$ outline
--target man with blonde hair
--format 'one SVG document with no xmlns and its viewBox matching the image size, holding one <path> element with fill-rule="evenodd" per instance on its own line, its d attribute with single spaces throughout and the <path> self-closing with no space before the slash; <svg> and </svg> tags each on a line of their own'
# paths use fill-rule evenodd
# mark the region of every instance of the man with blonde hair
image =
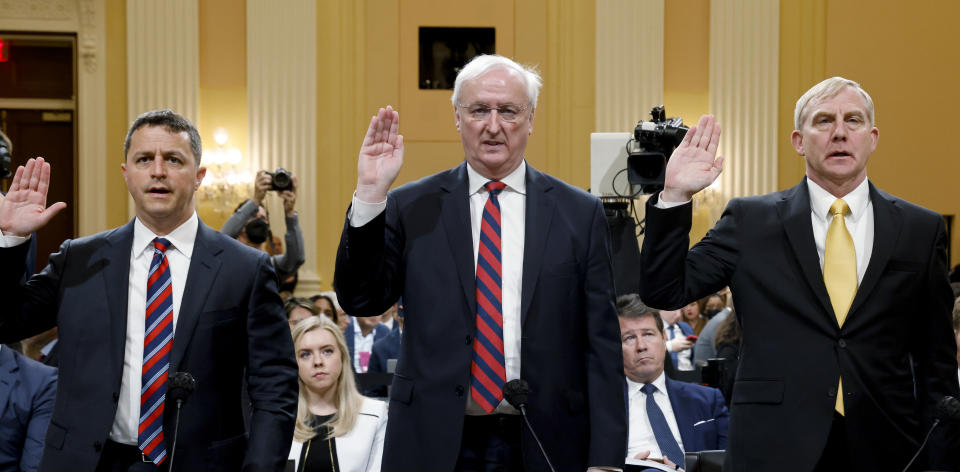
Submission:
<svg viewBox="0 0 960 472">
<path fill-rule="evenodd" d="M 732 396 L 730 439 L 725 470 L 754 471 L 904 470 L 932 423 L 935 406 L 945 395 L 958 396 L 954 341 L 949 337 L 952 294 L 947 280 L 945 220 L 938 214 L 881 191 L 867 179 L 866 165 L 879 139 L 872 98 L 854 81 L 834 76 L 809 89 L 797 102 L 791 144 L 806 161 L 806 178 L 795 187 L 781 192 L 731 200 L 721 219 L 703 240 L 688 250 L 692 195 L 716 180 L 724 159 L 715 156 L 719 130 L 710 119 L 691 129 L 667 165 L 664 191 L 647 204 L 647 229 L 641 255 L 643 300 L 656 306 L 677 307 L 727 285 L 731 287 L 742 332 L 742 353 Z M 914 467 L 949 469 L 946 456 L 960 450 L 948 425 L 939 425 Z"/>
</svg>

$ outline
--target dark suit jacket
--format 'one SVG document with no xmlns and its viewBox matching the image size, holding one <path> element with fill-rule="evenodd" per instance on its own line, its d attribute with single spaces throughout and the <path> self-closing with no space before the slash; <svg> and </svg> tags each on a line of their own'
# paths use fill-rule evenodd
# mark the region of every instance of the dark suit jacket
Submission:
<svg viewBox="0 0 960 472">
<path fill-rule="evenodd" d="M 0 470 L 8 471 L 35 472 L 39 464 L 43 448 L 44 438 L 53 408 L 56 393 L 57 369 L 36 362 L 7 347 L 1 347 L 0 352 Z"/>
<path fill-rule="evenodd" d="M 389 359 L 399 359 L 401 340 L 401 331 L 398 329 L 393 329 L 384 337 L 380 340 L 376 341 L 372 349 L 368 373 L 387 373 L 387 364 Z M 368 396 L 377 397 L 388 397 L 388 388 L 384 385 L 365 389 L 363 393 Z M 395 322 L 394 325 L 396 327 L 400 324 Z"/>
<path fill-rule="evenodd" d="M 726 449 L 729 420 L 729 414 L 722 395 L 718 389 L 685 382 L 676 381 L 665 377 L 667 393 L 678 425 L 685 452 L 694 452 L 708 450 Z"/>
<path fill-rule="evenodd" d="M 931 420 L 932 408 L 943 395 L 958 395 L 954 345 L 950 323 L 953 296 L 947 281 L 944 222 L 940 215 L 870 187 L 876 231 L 870 262 L 842 329 L 838 324 L 825 287 L 814 241 L 806 181 L 791 189 L 767 195 L 732 200 L 714 228 L 688 252 L 688 232 L 691 222 L 690 204 L 666 210 L 647 205 L 647 230 L 642 247 L 643 300 L 655 306 L 676 307 L 730 285 L 742 330 L 741 358 L 733 391 L 728 470 L 747 471 L 763 470 L 810 471 L 820 456 L 831 428 L 838 380 L 842 376 L 849 450 L 861 470 L 901 470 L 913 455 Z"/>
<path fill-rule="evenodd" d="M 359 329 L 356 319 L 351 319 L 347 327 L 344 331 L 344 334 L 352 367 L 355 354 L 355 334 L 357 329 Z M 374 336 L 374 345 L 378 341 L 386 337 L 390 333 L 390 329 L 381 324 L 377 324 L 373 330 Z"/>
<path fill-rule="evenodd" d="M 200 223 L 196 238 L 170 356 L 169 372 L 190 372 L 197 380 L 197 387 L 182 409 L 175 468 L 186 470 L 245 470 L 281 471 L 290 447 L 297 401 L 297 370 L 289 330 L 276 288 L 277 280 L 266 254 L 250 249 Z M 47 267 L 21 287 L 25 245 L 0 250 L 0 297 L 6 304 L 0 318 L 0 341 L 19 339 L 59 326 L 60 359 L 59 390 L 43 453 L 41 470 L 94 470 L 115 417 L 123 367 L 126 330 L 129 264 L 134 222 L 94 236 L 64 242 Z M 245 437 L 240 395 L 245 367 L 253 413 L 249 440 Z M 164 425 L 168 454 L 171 450 L 174 414 L 165 414 Z M 168 402 L 164 411 L 174 413 L 175 404 Z"/>
<path fill-rule="evenodd" d="M 467 168 L 463 165 L 397 188 L 389 194 L 386 211 L 366 225 L 354 229 L 346 222 L 338 253 L 334 285 L 345 311 L 360 317 L 381 314 L 402 295 L 406 317 L 400 358 L 392 386 L 383 465 L 385 471 L 451 471 L 457 462 L 468 392 L 476 312 L 474 259 L 469 211 Z M 607 227 L 599 200 L 527 165 L 526 213 L 521 310 L 521 375 L 530 385 L 528 416 L 557 470 L 582 472 L 588 465 L 622 467 L 625 458 L 626 418 L 622 395 L 625 383 L 616 314 Z M 547 467 L 527 428 L 522 429 L 523 458 L 527 470 L 543 470 Z"/>
</svg>

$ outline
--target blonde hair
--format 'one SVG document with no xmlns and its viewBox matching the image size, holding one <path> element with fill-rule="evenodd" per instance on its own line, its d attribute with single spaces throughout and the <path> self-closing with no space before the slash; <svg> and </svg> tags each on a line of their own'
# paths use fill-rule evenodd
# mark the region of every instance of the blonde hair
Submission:
<svg viewBox="0 0 960 472">
<path fill-rule="evenodd" d="M 849 86 L 859 92 L 864 99 L 867 113 L 867 119 L 870 126 L 874 126 L 875 118 L 874 102 L 868 93 L 856 82 L 839 76 L 835 76 L 824 80 L 811 88 L 799 98 L 796 103 L 794 117 L 796 130 L 800 130 L 802 126 L 805 115 L 805 108 L 812 101 L 835 97 Z"/>
<path fill-rule="evenodd" d="M 327 330 L 335 339 L 341 362 L 341 370 L 335 386 L 336 391 L 334 401 L 337 406 L 337 411 L 331 419 L 324 424 L 330 428 L 330 433 L 325 439 L 333 438 L 345 435 L 354 427 L 364 398 L 357 390 L 349 354 L 343 333 L 333 321 L 324 316 L 311 316 L 299 322 L 295 327 L 292 333 L 295 348 L 305 333 L 318 329 Z M 309 412 L 306 393 L 307 388 L 298 375 L 299 385 L 299 393 L 298 408 L 293 439 L 300 442 L 304 442 L 317 436 L 312 420 L 314 416 Z"/>
</svg>

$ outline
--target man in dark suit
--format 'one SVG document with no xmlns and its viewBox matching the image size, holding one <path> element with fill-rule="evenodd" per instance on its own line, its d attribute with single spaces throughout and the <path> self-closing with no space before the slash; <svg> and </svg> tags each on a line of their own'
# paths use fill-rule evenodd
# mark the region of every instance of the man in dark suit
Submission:
<svg viewBox="0 0 960 472">
<path fill-rule="evenodd" d="M 61 353 L 59 388 L 40 467 L 46 471 L 87 470 L 167 470 L 172 457 L 178 470 L 282 470 L 291 443 L 297 399 L 297 371 L 292 345 L 276 285 L 276 277 L 267 255 L 246 247 L 201 223 L 195 214 L 193 197 L 204 176 L 199 135 L 190 122 L 167 109 L 141 115 L 129 129 L 121 171 L 135 203 L 136 218 L 125 226 L 93 236 L 65 242 L 46 268 L 22 286 L 24 235 L 29 235 L 66 206 L 61 202 L 45 207 L 50 166 L 39 157 L 18 169 L 6 200 L 0 206 L 0 239 L 7 248 L 0 249 L 0 297 L 5 304 L 0 321 L 0 341 L 21 339 L 58 325 Z M 184 371 L 196 378 L 196 388 L 181 410 L 177 448 L 173 444 L 176 403 L 165 401 L 169 375 Z M 245 434 L 240 394 L 245 375 L 253 411 L 249 439 Z"/>
<path fill-rule="evenodd" d="M 356 373 L 365 373 L 368 369 L 373 346 L 377 342 L 386 337 L 391 331 L 376 318 L 352 318 L 344 332 L 345 338 L 352 365 Z M 358 356 L 357 349 L 358 344 L 366 346 L 360 348 L 360 353 Z"/>
<path fill-rule="evenodd" d="M 45 436 L 54 404 L 57 381 L 57 369 L 32 360 L 5 346 L 0 346 L 0 470 L 10 470 L 24 472 L 35 472 L 39 464 Z"/>
<path fill-rule="evenodd" d="M 624 383 L 618 338 L 607 228 L 599 200 L 531 167 L 523 157 L 532 128 L 540 79 L 535 72 L 501 56 L 479 56 L 459 71 L 453 94 L 454 115 L 466 159 L 459 166 L 387 192 L 399 172 L 403 156 L 403 139 L 398 133 L 398 115 L 390 106 L 374 115 L 360 151 L 358 185 L 342 236 L 336 264 L 335 285 L 341 305 L 354 316 L 377 316 L 402 296 L 406 316 L 399 364 L 393 379 L 383 470 L 451 471 L 456 470 L 546 470 L 547 464 L 514 407 L 502 400 L 505 381 L 522 377 L 531 387 L 526 413 L 556 470 L 582 471 L 590 467 L 621 468 L 625 457 L 626 423 L 622 394 Z"/>
<path fill-rule="evenodd" d="M 668 163 L 664 191 L 647 205 L 647 230 L 642 247 L 643 299 L 647 304 L 675 308 L 730 284 L 742 332 L 742 355 L 733 390 L 728 470 L 902 470 L 915 452 L 931 424 L 934 407 L 944 395 L 958 396 L 949 317 L 952 297 L 946 274 L 944 221 L 940 215 L 880 191 L 866 179 L 866 163 L 878 141 L 872 98 L 855 82 L 835 76 L 813 87 L 797 101 L 792 144 L 806 160 L 806 178 L 794 188 L 771 194 L 732 200 L 718 223 L 702 241 L 687 251 L 692 195 L 714 181 L 722 169 L 722 158 L 715 158 L 720 129 L 708 116 L 689 132 Z M 950 439 L 951 430 L 943 425 L 936 430 L 919 465 L 937 469 L 943 466 L 941 455 L 960 450 Z"/>
<path fill-rule="evenodd" d="M 684 453 L 726 448 L 729 416 L 722 394 L 718 389 L 673 380 L 664 375 L 664 362 L 666 358 L 666 340 L 663 321 L 658 311 L 645 306 L 635 293 L 618 297 L 617 304 L 626 379 L 629 422 L 628 459 L 666 458 L 673 464 L 684 464 Z"/>
</svg>

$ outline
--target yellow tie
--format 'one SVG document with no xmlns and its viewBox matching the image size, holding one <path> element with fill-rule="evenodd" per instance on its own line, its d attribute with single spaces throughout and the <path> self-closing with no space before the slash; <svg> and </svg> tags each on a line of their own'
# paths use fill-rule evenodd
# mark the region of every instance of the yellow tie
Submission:
<svg viewBox="0 0 960 472">
<path fill-rule="evenodd" d="M 830 208 L 833 219 L 827 231 L 824 256 L 823 277 L 838 323 L 842 327 L 858 288 L 856 254 L 854 244 L 845 224 L 845 215 L 850 212 L 849 207 L 843 199 L 837 199 Z M 844 416 L 842 377 L 838 385 L 835 409 Z"/>
</svg>

